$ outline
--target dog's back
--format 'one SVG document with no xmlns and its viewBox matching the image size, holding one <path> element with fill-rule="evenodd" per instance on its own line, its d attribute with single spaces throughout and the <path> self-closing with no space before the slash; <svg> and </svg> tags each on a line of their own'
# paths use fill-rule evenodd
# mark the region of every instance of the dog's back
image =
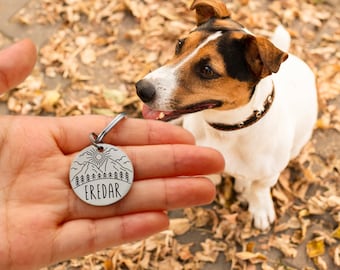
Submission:
<svg viewBox="0 0 340 270">
<path fill-rule="evenodd" d="M 294 55 L 290 54 L 287 60 L 282 64 L 278 73 L 272 75 L 277 94 L 279 97 L 277 101 L 281 107 L 280 109 L 283 114 L 278 118 L 287 118 L 290 123 L 288 126 L 292 126 L 294 130 L 293 147 L 291 151 L 291 158 L 295 158 L 301 150 L 301 149 L 307 142 L 311 136 L 315 122 L 316 122 L 318 110 L 317 101 L 317 93 L 314 73 L 306 63 Z"/>
</svg>

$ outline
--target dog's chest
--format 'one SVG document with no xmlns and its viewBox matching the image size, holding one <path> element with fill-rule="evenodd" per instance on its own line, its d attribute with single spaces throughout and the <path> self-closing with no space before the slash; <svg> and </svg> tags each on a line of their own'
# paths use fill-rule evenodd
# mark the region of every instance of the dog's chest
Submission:
<svg viewBox="0 0 340 270">
<path fill-rule="evenodd" d="M 203 119 L 201 113 L 196 113 L 184 116 L 183 127 L 191 132 L 195 137 L 197 145 L 211 147 L 219 151 L 224 157 L 226 164 L 225 169 L 225 173 L 229 174 L 235 177 L 257 179 L 268 177 L 273 172 L 283 168 L 289 158 L 288 154 L 281 152 L 279 148 L 273 145 L 273 140 L 265 137 L 271 133 L 258 131 L 265 128 L 262 124 L 258 124 L 249 128 L 230 132 L 221 132 L 210 127 Z M 280 138 L 276 137 L 276 142 L 280 142 Z"/>
</svg>

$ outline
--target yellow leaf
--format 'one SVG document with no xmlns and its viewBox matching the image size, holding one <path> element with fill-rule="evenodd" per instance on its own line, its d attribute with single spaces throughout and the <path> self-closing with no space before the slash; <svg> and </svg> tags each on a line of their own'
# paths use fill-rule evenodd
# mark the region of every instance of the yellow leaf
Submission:
<svg viewBox="0 0 340 270">
<path fill-rule="evenodd" d="M 306 248 L 307 253 L 310 258 L 316 257 L 324 254 L 325 250 L 324 241 L 324 239 L 320 237 L 312 240 L 307 243 Z"/>
<path fill-rule="evenodd" d="M 339 239 L 340 239 L 340 224 L 337 228 L 337 229 L 334 230 L 332 234 L 332 237 Z"/>
</svg>

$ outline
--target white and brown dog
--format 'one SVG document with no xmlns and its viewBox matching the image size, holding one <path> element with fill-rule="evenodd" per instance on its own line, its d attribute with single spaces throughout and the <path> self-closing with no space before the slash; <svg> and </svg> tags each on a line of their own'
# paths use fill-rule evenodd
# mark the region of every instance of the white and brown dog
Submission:
<svg viewBox="0 0 340 270">
<path fill-rule="evenodd" d="M 270 190 L 277 181 L 280 173 L 287 165 L 291 159 L 297 156 L 304 145 L 310 139 L 317 116 L 317 94 L 314 74 L 304 62 L 292 54 L 287 54 L 290 38 L 287 32 L 281 27 L 274 34 L 271 40 L 254 35 L 240 24 L 232 20 L 224 3 L 217 0 L 196 0 L 191 7 L 196 10 L 197 26 L 187 37 L 178 41 L 174 58 L 167 64 L 150 73 L 136 84 L 137 94 L 145 104 L 142 115 L 146 118 L 168 121 L 183 116 L 183 126 L 194 134 L 198 145 L 213 147 L 223 153 L 226 163 L 225 172 L 235 178 L 235 190 L 242 193 L 249 205 L 249 210 L 253 217 L 255 228 L 267 229 L 276 217 Z"/>
</svg>

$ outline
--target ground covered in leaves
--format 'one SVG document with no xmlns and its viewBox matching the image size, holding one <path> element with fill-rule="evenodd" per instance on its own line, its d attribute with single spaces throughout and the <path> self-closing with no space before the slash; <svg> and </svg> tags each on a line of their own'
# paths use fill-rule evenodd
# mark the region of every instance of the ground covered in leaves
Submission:
<svg viewBox="0 0 340 270">
<path fill-rule="evenodd" d="M 278 219 L 270 231 L 261 232 L 252 228 L 246 207 L 237 201 L 232 190 L 232 180 L 227 177 L 218 188 L 218 195 L 214 203 L 207 207 L 190 208 L 171 213 L 171 229 L 142 241 L 111 248 L 85 257 L 71 260 L 46 268 L 50 270 L 75 269 L 237 269 L 335 269 L 340 266 L 340 68 L 340 12 L 337 0 L 291 0 L 279 1 L 257 0 L 235 0 L 226 2 L 234 18 L 257 34 L 268 36 L 280 22 L 286 27 L 292 36 L 291 51 L 306 61 L 316 73 L 320 100 L 320 115 L 313 138 L 301 154 L 282 174 L 272 193 L 274 198 Z M 55 27 L 55 31 L 39 49 L 39 61 L 32 75 L 18 87 L 0 99 L 7 104 L 8 111 L 13 114 L 58 115 L 99 114 L 112 115 L 125 110 L 133 117 L 140 117 L 141 104 L 135 94 L 134 83 L 151 70 L 165 63 L 173 54 L 176 40 L 195 26 L 194 14 L 188 11 L 191 0 L 174 0 L 170 1 L 152 0 L 32 0 L 12 18 L 15 23 L 31 26 L 37 24 Z"/>
</svg>

